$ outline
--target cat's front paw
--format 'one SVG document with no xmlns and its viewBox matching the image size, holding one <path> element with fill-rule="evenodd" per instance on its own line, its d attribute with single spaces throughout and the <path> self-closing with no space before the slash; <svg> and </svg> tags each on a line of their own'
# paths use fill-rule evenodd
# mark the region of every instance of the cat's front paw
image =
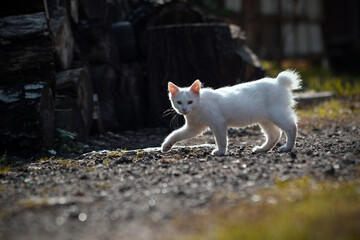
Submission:
<svg viewBox="0 0 360 240">
<path fill-rule="evenodd" d="M 225 155 L 225 151 L 223 150 L 216 149 L 212 151 L 212 155 L 219 156 Z"/>
<path fill-rule="evenodd" d="M 168 142 L 164 142 L 161 147 L 161 151 L 163 152 L 167 152 L 171 150 L 171 149 L 174 144 L 175 143 Z"/>
<path fill-rule="evenodd" d="M 252 150 L 253 153 L 265 152 L 267 151 L 263 150 L 265 149 L 260 146 L 255 146 Z"/>
</svg>

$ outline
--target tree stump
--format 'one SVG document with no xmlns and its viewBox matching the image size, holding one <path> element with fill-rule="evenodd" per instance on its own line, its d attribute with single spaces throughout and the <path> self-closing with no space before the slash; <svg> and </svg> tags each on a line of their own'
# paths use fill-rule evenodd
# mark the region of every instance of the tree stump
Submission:
<svg viewBox="0 0 360 240">
<path fill-rule="evenodd" d="M 54 76 L 55 72 L 53 50 L 53 43 L 48 30 L 45 13 L 39 13 L 5 17 L 0 19 L 0 57 L 2 60 L 0 63 L 0 73 L 1 77 L 0 82 L 0 110 L 1 118 L 0 123 L 1 127 L 0 134 L 7 149 L 12 144 L 18 144 L 52 146 L 54 135 L 54 86 Z"/>
<path fill-rule="evenodd" d="M 242 65 L 242 60 L 240 56 L 236 54 L 236 49 L 227 24 L 211 23 L 204 24 L 168 25 L 149 29 L 148 61 L 149 71 L 148 94 L 148 106 L 147 122 L 149 126 L 158 126 L 162 121 L 165 125 L 169 125 L 167 121 L 162 120 L 162 112 L 171 106 L 167 96 L 167 83 L 170 81 L 181 86 L 190 86 L 194 80 L 199 79 L 204 83 L 204 86 L 216 88 L 237 83 Z"/>
<path fill-rule="evenodd" d="M 1 124 L 0 133 L 3 145 L 1 149 L 9 148 L 10 149 L 21 146 L 28 147 L 40 146 L 51 147 L 54 139 L 54 104 L 52 91 L 47 83 L 38 81 L 40 82 L 23 85 L 25 84 L 8 84 L 0 87 L 0 126 Z"/>
<path fill-rule="evenodd" d="M 2 78 L 0 79 L 0 83 L 28 82 L 30 83 L 40 81 L 48 82 L 54 91 L 54 68 L 53 42 L 48 31 L 46 18 L 44 13 L 36 13 L 34 14 L 21 15 L 6 17 L 0 19 L 0 60 L 0 70 Z"/>
<path fill-rule="evenodd" d="M 55 57 L 58 69 L 63 70 L 70 68 L 73 58 L 73 49 L 74 41 L 69 18 L 65 8 L 59 7 L 52 7 L 50 10 L 50 18 L 49 23 L 50 29 L 53 35 L 55 44 Z"/>
<path fill-rule="evenodd" d="M 55 109 L 56 117 L 56 127 L 72 132 L 77 132 L 77 139 L 81 141 L 85 141 L 89 135 L 92 126 L 93 102 L 93 89 L 90 75 L 87 68 L 77 68 L 56 73 L 56 92 L 57 92 Z"/>
</svg>

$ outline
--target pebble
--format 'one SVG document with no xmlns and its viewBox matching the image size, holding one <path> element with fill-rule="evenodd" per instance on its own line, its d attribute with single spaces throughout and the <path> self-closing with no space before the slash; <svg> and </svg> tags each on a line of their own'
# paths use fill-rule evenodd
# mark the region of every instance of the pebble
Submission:
<svg viewBox="0 0 360 240">
<path fill-rule="evenodd" d="M 319 128 L 314 132 L 304 130 L 306 137 L 297 139 L 300 144 L 290 153 L 277 153 L 277 147 L 272 151 L 262 154 L 252 154 L 248 147 L 256 145 L 261 136 L 242 131 L 238 135 L 234 132 L 228 140 L 234 144 L 230 148 L 230 154 L 224 157 L 209 155 L 214 146 L 204 146 L 199 149 L 177 148 L 168 153 L 163 154 L 157 150 L 146 152 L 141 158 L 134 153 L 123 152 L 124 156 L 111 158 L 107 166 L 106 155 L 109 151 L 96 151 L 76 156 L 76 166 L 61 167 L 53 161 L 34 162 L 19 169 L 12 169 L 10 173 L 1 175 L 0 203 L 4 209 L 14 209 L 20 198 L 39 197 L 47 196 L 66 197 L 67 201 L 63 204 L 59 201 L 52 206 L 22 209 L 8 216 L 8 227 L 19 239 L 21 234 L 14 231 L 19 225 L 29 230 L 35 221 L 38 228 L 45 229 L 40 219 L 52 219 L 48 224 L 54 224 L 54 235 L 63 231 L 72 234 L 74 229 L 79 229 L 83 232 L 98 232 L 100 228 L 105 232 L 104 239 L 113 239 L 112 235 L 106 232 L 119 233 L 119 225 L 125 228 L 131 224 L 139 226 L 149 220 L 163 224 L 181 214 L 191 214 L 211 209 L 212 203 L 222 208 L 236 203 L 241 197 L 255 203 L 263 201 L 270 204 L 277 204 L 277 198 L 267 197 L 262 199 L 257 190 L 272 186 L 276 180 L 285 181 L 304 176 L 316 176 L 324 179 L 328 178 L 347 179 L 356 177 L 360 160 L 354 152 L 358 147 L 358 136 L 351 131 L 341 131 L 344 143 L 336 142 L 334 138 L 326 133 L 339 132 L 341 128 L 337 131 Z M 116 149 L 124 143 L 134 144 L 134 148 L 139 147 L 159 146 L 167 132 L 154 134 L 151 141 L 147 138 L 143 141 L 153 145 L 139 145 L 139 138 L 144 138 L 144 134 L 132 134 L 116 137 L 118 146 L 108 146 L 108 149 Z M 195 144 L 213 141 L 213 135 L 205 135 L 193 140 Z M 27 231 L 29 238 L 45 238 L 43 232 L 34 230 L 34 232 Z M 244 145 L 240 155 L 234 153 L 238 151 L 240 141 Z M 84 171 L 85 167 L 92 171 Z M 107 141 L 116 136 L 112 135 Z M 93 148 L 90 142 L 88 147 Z M 330 150 L 325 150 L 327 145 Z"/>
</svg>

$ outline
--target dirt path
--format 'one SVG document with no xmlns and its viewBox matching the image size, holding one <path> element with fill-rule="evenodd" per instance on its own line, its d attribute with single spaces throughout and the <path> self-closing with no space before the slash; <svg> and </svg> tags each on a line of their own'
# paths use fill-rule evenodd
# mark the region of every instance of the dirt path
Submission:
<svg viewBox="0 0 360 240">
<path fill-rule="evenodd" d="M 339 122 L 329 120 L 319 128 L 300 122 L 300 130 L 295 150 L 291 153 L 277 153 L 276 149 L 272 152 L 252 155 L 251 148 L 263 141 L 258 129 L 229 130 L 229 156 L 215 157 L 209 155 L 214 145 L 213 136 L 209 133 L 181 145 L 203 144 L 197 147 L 179 147 L 166 154 L 162 154 L 156 149 L 152 149 L 121 152 L 112 149 L 123 147 L 128 149 L 159 146 L 166 133 L 163 129 L 145 130 L 141 133 L 127 132 L 120 135 L 108 133 L 104 136 L 92 140 L 85 149 L 108 149 L 103 151 L 95 151 L 69 158 L 44 159 L 12 169 L 7 173 L 0 176 L 0 239 L 157 239 L 174 235 L 178 231 L 188 231 L 176 228 L 176 218 L 211 210 L 216 207 L 230 207 L 243 198 L 250 199 L 258 189 L 271 187 L 275 180 L 284 181 L 293 178 L 311 175 L 318 179 L 351 179 L 359 177 L 360 155 L 359 141 L 360 131 L 359 121 Z"/>
</svg>

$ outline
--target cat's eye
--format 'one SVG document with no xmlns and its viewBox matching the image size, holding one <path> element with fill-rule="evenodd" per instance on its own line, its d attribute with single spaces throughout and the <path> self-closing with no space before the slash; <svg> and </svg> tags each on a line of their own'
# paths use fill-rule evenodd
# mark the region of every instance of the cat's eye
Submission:
<svg viewBox="0 0 360 240">
<path fill-rule="evenodd" d="M 188 104 L 192 104 L 194 102 L 192 101 L 188 101 Z"/>
<path fill-rule="evenodd" d="M 181 101 L 177 101 L 177 104 L 181 105 L 183 103 Z"/>
</svg>

